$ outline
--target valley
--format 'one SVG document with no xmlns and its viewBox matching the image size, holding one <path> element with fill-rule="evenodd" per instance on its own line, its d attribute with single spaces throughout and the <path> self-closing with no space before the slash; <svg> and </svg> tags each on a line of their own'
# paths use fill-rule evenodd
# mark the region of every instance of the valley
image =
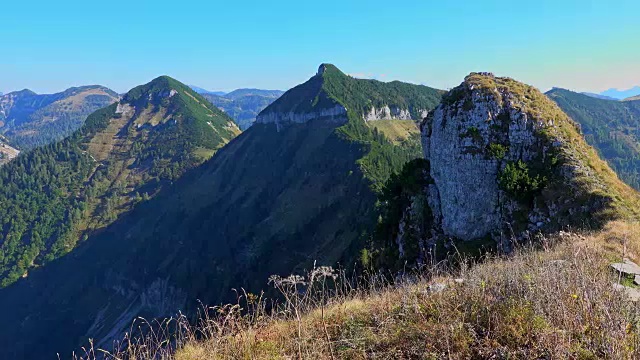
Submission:
<svg viewBox="0 0 640 360">
<path fill-rule="evenodd" d="M 210 92 L 201 88 L 191 86 L 213 105 L 219 108 L 232 117 L 243 131 L 247 129 L 254 123 L 259 112 L 261 111 L 283 94 L 283 91 L 275 90 L 249 89 L 238 89 L 228 93 L 220 92 Z"/>
</svg>

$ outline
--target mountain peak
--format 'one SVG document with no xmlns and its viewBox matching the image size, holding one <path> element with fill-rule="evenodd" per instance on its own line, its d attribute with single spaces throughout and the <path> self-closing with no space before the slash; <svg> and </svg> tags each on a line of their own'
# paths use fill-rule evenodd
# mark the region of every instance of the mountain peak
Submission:
<svg viewBox="0 0 640 360">
<path fill-rule="evenodd" d="M 123 96 L 123 101 L 129 103 L 134 103 L 142 99 L 145 101 L 159 101 L 162 99 L 170 98 L 178 94 L 181 96 L 188 96 L 200 102 L 202 106 L 207 107 L 207 102 L 196 92 L 194 90 L 171 77 L 164 75 L 158 77 L 143 85 L 138 86 L 132 89 Z"/>
<path fill-rule="evenodd" d="M 319 67 L 317 73 L 317 75 L 323 75 L 326 73 L 331 73 L 340 74 L 344 75 L 345 74 L 334 65 L 329 63 L 322 63 Z"/>
<path fill-rule="evenodd" d="M 262 111 L 257 118 L 257 123 L 273 123 L 279 126 L 288 123 L 304 123 L 314 120 L 321 120 L 339 125 L 351 120 L 357 121 L 388 120 L 398 119 L 407 120 L 411 119 L 416 120 L 420 119 L 440 101 L 442 91 L 425 86 L 403 83 L 398 81 L 389 83 L 366 79 L 359 79 L 348 76 L 332 64 L 324 63 L 319 66 L 317 74 L 304 83 L 297 86 L 283 94 L 280 98 Z"/>
<path fill-rule="evenodd" d="M 29 96 L 37 95 L 38 94 L 29 89 L 22 89 L 22 90 L 11 92 L 6 95 Z"/>
</svg>

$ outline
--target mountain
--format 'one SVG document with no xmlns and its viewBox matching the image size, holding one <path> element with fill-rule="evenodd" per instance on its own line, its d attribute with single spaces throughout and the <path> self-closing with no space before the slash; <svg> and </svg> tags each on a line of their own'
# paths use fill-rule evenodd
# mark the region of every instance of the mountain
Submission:
<svg viewBox="0 0 640 360">
<path fill-rule="evenodd" d="M 203 94 L 209 94 L 221 96 L 223 96 L 227 93 L 220 91 L 210 91 L 193 85 L 189 85 L 190 88 L 196 92 L 202 95 Z"/>
<path fill-rule="evenodd" d="M 623 99 L 623 101 L 633 101 L 640 100 L 640 95 L 636 95 L 638 96 L 634 96 L 627 98 Z"/>
<path fill-rule="evenodd" d="M 596 99 L 564 89 L 553 89 L 547 93 L 547 96 L 557 103 L 559 107 L 575 121 L 579 123 L 584 134 L 586 141 L 597 149 L 599 153 L 610 165 L 619 174 L 620 178 L 637 189 L 640 189 L 640 101 L 612 101 Z"/>
<path fill-rule="evenodd" d="M 284 92 L 280 90 L 273 90 L 251 89 L 246 88 L 244 89 L 238 89 L 230 92 L 224 95 L 227 98 L 234 100 L 238 100 L 238 99 L 250 96 L 257 96 L 276 99 L 281 96 Z"/>
<path fill-rule="evenodd" d="M 302 268 L 310 268 L 314 263 L 351 265 L 373 230 L 378 218 L 376 210 L 377 190 L 383 187 L 390 175 L 421 154 L 418 135 L 393 143 L 372 125 L 377 122 L 416 121 L 440 101 L 443 92 L 424 86 L 353 79 L 331 65 L 322 65 L 317 75 L 287 92 L 259 115 L 256 123 L 217 152 L 209 161 L 190 171 L 150 200 L 142 203 L 101 231 L 93 234 L 75 250 L 0 291 L 0 307 L 13 309 L 0 322 L 0 357 L 19 358 L 40 358 L 57 353 L 66 354 L 92 337 L 98 346 L 105 347 L 128 330 L 132 319 L 140 315 L 148 319 L 169 316 L 180 310 L 193 315 L 200 300 L 209 305 L 235 298 L 232 288 L 258 293 L 267 286 L 267 279 L 272 274 L 285 275 Z"/>
<path fill-rule="evenodd" d="M 64 140 L 36 149 L 0 168 L 0 251 L 0 286 L 7 286 L 21 277 L 29 276 L 31 270 L 42 266 L 71 251 L 78 243 L 112 223 L 139 203 L 153 196 L 188 170 L 202 163 L 240 132 L 233 120 L 184 85 L 173 79 L 164 76 L 131 90 L 118 102 L 95 112 L 88 117 L 83 127 Z"/>
<path fill-rule="evenodd" d="M 282 95 L 283 91 L 275 90 L 243 89 L 239 89 L 223 95 L 218 95 L 210 93 L 201 94 L 214 105 L 222 109 L 233 118 L 234 118 L 239 125 L 241 129 L 245 130 L 253 124 L 257 115 L 261 111 Z"/>
<path fill-rule="evenodd" d="M 442 102 L 421 124 L 424 158 L 410 162 L 399 175 L 393 177 L 384 190 L 381 199 L 382 215 L 371 251 L 378 266 L 399 270 L 412 265 L 421 265 L 438 262 L 451 251 L 472 252 L 493 248 L 510 251 L 517 242 L 530 240 L 533 234 L 556 232 L 569 227 L 575 229 L 598 229 L 611 219 L 640 219 L 640 195 L 619 180 L 614 172 L 584 140 L 577 125 L 554 103 L 536 89 L 509 78 L 497 77 L 489 73 L 472 73 L 457 87 L 444 96 Z M 607 101 L 576 94 L 591 101 Z"/>
<path fill-rule="evenodd" d="M 611 97 L 593 93 L 586 92 L 582 92 L 581 94 L 595 98 L 599 99 L 608 100 L 618 101 L 618 99 Z"/>
<path fill-rule="evenodd" d="M 89 114 L 118 100 L 118 94 L 105 87 L 95 85 L 71 88 L 59 93 L 53 94 L 40 95 L 28 90 L 13 92 L 0 96 L 0 132 L 6 136 L 12 145 L 22 150 L 28 150 L 62 139 L 80 127 Z"/>
<path fill-rule="evenodd" d="M 600 95 L 602 95 L 613 98 L 619 100 L 635 96 L 640 95 L 640 86 L 636 86 L 634 87 L 626 90 L 610 89 L 600 93 Z"/>
</svg>

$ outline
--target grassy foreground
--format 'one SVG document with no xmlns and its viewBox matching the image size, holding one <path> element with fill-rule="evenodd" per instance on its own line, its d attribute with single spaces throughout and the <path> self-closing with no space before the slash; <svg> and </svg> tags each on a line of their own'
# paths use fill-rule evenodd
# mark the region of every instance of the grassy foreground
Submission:
<svg viewBox="0 0 640 360">
<path fill-rule="evenodd" d="M 125 341 L 123 351 L 108 353 L 91 349 L 81 358 L 190 359 L 370 359 L 540 359 L 636 359 L 640 357 L 640 308 L 622 292 L 613 290 L 613 282 L 626 282 L 612 273 L 608 264 L 626 257 L 636 261 L 640 260 L 640 226 L 622 222 L 612 222 L 603 231 L 582 234 L 563 232 L 551 238 L 537 239 L 538 248 L 523 246 L 512 255 L 488 258 L 475 265 L 463 264 L 455 269 L 429 268 L 414 278 L 392 285 L 374 279 L 363 289 L 348 288 L 330 268 L 319 267 L 304 277 L 272 278 L 271 282 L 282 292 L 287 301 L 276 307 L 279 311 L 265 312 L 266 302 L 257 296 L 243 293 L 238 304 L 206 309 L 199 323 L 189 325 L 185 318 L 176 318 L 144 338 Z M 241 315 L 241 307 L 248 311 L 249 315 Z M 181 329 L 169 336 L 169 329 Z"/>
</svg>

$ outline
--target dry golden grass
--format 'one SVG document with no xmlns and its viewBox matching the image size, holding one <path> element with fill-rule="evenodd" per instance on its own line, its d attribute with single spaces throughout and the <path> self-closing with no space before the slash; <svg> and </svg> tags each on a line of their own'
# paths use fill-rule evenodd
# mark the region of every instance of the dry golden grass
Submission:
<svg viewBox="0 0 640 360">
<path fill-rule="evenodd" d="M 435 266 L 391 286 L 376 278 L 358 289 L 341 285 L 340 278 L 334 283 L 333 273 L 303 278 L 289 277 L 277 283 L 286 300 L 275 313 L 266 313 L 263 299 L 249 294 L 243 296 L 242 306 L 248 311 L 242 311 L 238 304 L 208 310 L 197 324 L 190 326 L 184 318 L 175 319 L 182 330 L 176 333 L 162 332 L 129 343 L 120 354 L 111 354 L 112 358 L 199 360 L 220 359 L 371 359 L 640 359 L 640 308 L 612 286 L 617 277 L 609 270 L 610 261 L 627 255 L 635 259 L 640 253 L 639 228 L 637 224 L 613 222 L 600 232 L 586 234 L 562 233 L 550 238 L 537 239 L 537 247 L 522 246 L 509 256 L 494 256 L 474 265 L 464 261 L 454 269 Z"/>
<path fill-rule="evenodd" d="M 110 119 L 108 126 L 104 131 L 99 132 L 92 138 L 88 144 L 88 151 L 96 161 L 103 161 L 110 157 L 113 150 L 117 147 L 118 142 L 123 142 L 118 135 L 125 127 L 129 125 L 130 116 L 121 116 L 123 117 Z"/>
<path fill-rule="evenodd" d="M 414 134 L 419 134 L 420 130 L 414 120 L 376 120 L 367 122 L 367 125 L 372 128 L 376 128 L 380 132 L 384 134 L 389 140 L 396 144 L 398 144 L 410 138 Z"/>
<path fill-rule="evenodd" d="M 61 106 L 65 106 L 73 110 L 78 110 L 84 103 L 86 97 L 92 95 L 101 95 L 106 96 L 111 98 L 112 102 L 118 101 L 118 98 L 108 93 L 104 90 L 100 88 L 93 88 L 85 90 L 61 100 L 56 101 L 55 104 Z"/>
</svg>

